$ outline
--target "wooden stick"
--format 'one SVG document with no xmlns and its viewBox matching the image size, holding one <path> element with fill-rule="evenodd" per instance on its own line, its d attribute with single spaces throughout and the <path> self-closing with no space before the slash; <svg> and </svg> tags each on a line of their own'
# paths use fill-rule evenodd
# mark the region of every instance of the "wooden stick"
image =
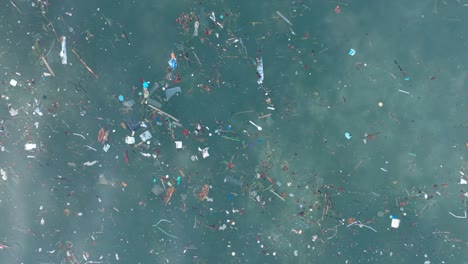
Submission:
<svg viewBox="0 0 468 264">
<path fill-rule="evenodd" d="M 260 119 L 265 118 L 271 116 L 271 114 L 267 114 L 265 115 L 259 116 L 258 118 Z"/>
<path fill-rule="evenodd" d="M 271 189 L 268 190 L 282 200 L 285 201 L 285 199 Z"/>
<path fill-rule="evenodd" d="M 149 104 L 147 104 L 149 107 L 157 111 L 157 112 L 170 118 L 176 122 L 178 122 L 180 121 L 171 115 L 161 110 L 160 109 Z"/>
<path fill-rule="evenodd" d="M 55 73 L 54 72 L 51 68 L 44 56 L 40 55 L 42 56 L 40 57 L 42 61 L 43 61 L 49 72 L 53 77 L 55 77 Z"/>
<path fill-rule="evenodd" d="M 77 57 L 80 61 L 93 76 L 97 79 L 99 79 L 99 76 L 88 66 L 77 52 L 72 48 L 71 51 L 72 49 L 72 51 Z"/>
</svg>

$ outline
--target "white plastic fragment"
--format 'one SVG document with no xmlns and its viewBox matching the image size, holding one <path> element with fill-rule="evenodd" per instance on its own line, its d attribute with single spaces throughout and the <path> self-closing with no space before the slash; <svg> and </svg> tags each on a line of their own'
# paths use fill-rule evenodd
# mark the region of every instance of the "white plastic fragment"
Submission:
<svg viewBox="0 0 468 264">
<path fill-rule="evenodd" d="M 135 138 L 130 136 L 126 136 L 125 139 L 125 143 L 131 145 L 129 144 L 134 144 L 135 142 Z"/>
<path fill-rule="evenodd" d="M 207 147 L 203 149 L 202 150 L 199 146 L 198 150 L 202 153 L 202 156 L 205 160 L 205 158 L 209 157 L 209 155 L 208 151 L 209 147 Z"/>
<path fill-rule="evenodd" d="M 109 144 L 105 144 L 103 147 L 103 149 L 105 152 L 109 152 L 108 151 L 110 147 L 110 145 Z"/>
<path fill-rule="evenodd" d="M 10 115 L 13 117 L 17 115 L 18 114 L 18 110 L 13 108 L 10 108 L 9 111 Z"/>
<path fill-rule="evenodd" d="M 11 79 L 10 81 L 10 85 L 15 86 L 16 86 L 18 82 L 14 79 Z"/>
<path fill-rule="evenodd" d="M 2 180 L 6 181 L 8 178 L 5 171 L 2 169 L 0 169 L 0 173 L 2 178 Z"/>
<path fill-rule="evenodd" d="M 41 116 L 44 114 L 40 111 L 39 107 L 36 107 L 34 111 L 34 114 L 39 114 L 37 115 Z"/>
<path fill-rule="evenodd" d="M 182 141 L 175 141 L 176 147 L 176 149 L 182 149 L 183 148 L 183 144 Z"/>
<path fill-rule="evenodd" d="M 468 183 L 465 179 L 461 178 L 459 182 L 459 184 L 467 184 Z"/>
<path fill-rule="evenodd" d="M 152 138 L 152 134 L 148 131 L 146 131 L 140 135 L 141 140 L 144 142 L 145 142 L 150 139 Z"/>
<path fill-rule="evenodd" d="M 146 153 L 140 152 L 140 154 L 146 157 L 151 157 L 151 154 L 150 153 Z"/>
<path fill-rule="evenodd" d="M 25 145 L 25 150 L 29 150 L 28 151 L 36 148 L 37 147 L 36 144 L 32 143 L 28 143 L 26 144 Z"/>
<path fill-rule="evenodd" d="M 66 42 L 66 38 L 67 37 L 63 36 L 60 38 L 61 42 L 61 48 L 60 55 L 62 63 L 63 64 L 67 64 L 67 55 Z"/>
<path fill-rule="evenodd" d="M 193 38 L 194 37 L 198 37 L 199 21 L 195 21 L 194 26 Z"/>
<path fill-rule="evenodd" d="M 394 218 L 392 218 L 391 225 L 392 228 L 398 228 L 400 223 L 400 219 Z"/>
<path fill-rule="evenodd" d="M 83 163 L 84 166 L 92 166 L 96 164 L 97 163 L 99 162 L 96 160 L 92 161 L 88 161 Z"/>
</svg>

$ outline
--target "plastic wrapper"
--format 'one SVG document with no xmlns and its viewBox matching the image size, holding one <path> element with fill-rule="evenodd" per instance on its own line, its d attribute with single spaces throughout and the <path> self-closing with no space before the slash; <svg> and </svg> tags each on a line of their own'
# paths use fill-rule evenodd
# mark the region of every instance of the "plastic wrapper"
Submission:
<svg viewBox="0 0 468 264">
<path fill-rule="evenodd" d="M 166 99 L 167 101 L 173 96 L 178 93 L 181 93 L 181 88 L 179 87 L 173 87 L 175 88 L 170 88 L 165 90 L 166 95 Z"/>
<path fill-rule="evenodd" d="M 258 58 L 256 59 L 257 71 L 258 78 L 257 82 L 258 84 L 262 84 L 264 79 L 263 61 L 262 57 L 261 56 L 258 60 Z"/>
<path fill-rule="evenodd" d="M 61 42 L 61 48 L 60 55 L 62 62 L 62 64 L 67 64 L 67 55 L 66 42 L 66 38 L 67 37 L 63 36 L 60 38 Z"/>
</svg>

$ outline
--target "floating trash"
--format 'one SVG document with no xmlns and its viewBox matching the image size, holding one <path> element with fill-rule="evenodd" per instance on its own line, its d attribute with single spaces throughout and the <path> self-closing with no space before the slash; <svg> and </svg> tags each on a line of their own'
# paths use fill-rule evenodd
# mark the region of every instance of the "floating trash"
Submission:
<svg viewBox="0 0 468 264">
<path fill-rule="evenodd" d="M 169 101 L 169 99 L 173 96 L 178 93 L 181 93 L 181 88 L 179 87 L 173 87 L 175 88 L 170 88 L 165 90 L 166 98 L 167 101 Z"/>
</svg>

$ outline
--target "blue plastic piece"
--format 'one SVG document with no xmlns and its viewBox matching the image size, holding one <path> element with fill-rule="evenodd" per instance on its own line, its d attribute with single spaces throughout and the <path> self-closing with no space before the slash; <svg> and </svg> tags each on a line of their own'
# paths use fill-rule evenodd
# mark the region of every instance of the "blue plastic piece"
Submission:
<svg viewBox="0 0 468 264">
<path fill-rule="evenodd" d="M 345 136 L 348 140 L 352 138 L 351 134 L 347 132 L 344 134 Z"/>
<path fill-rule="evenodd" d="M 168 62 L 169 65 L 172 70 L 175 70 L 177 67 L 177 60 L 175 58 L 171 58 Z"/>
<path fill-rule="evenodd" d="M 135 122 L 131 120 L 127 120 L 126 123 L 127 127 L 130 131 L 134 131 L 138 130 L 141 126 L 141 122 L 139 122 L 135 123 Z"/>
<path fill-rule="evenodd" d="M 142 86 L 143 84 L 143 88 L 147 89 L 149 87 L 149 83 L 145 81 L 146 82 L 143 82 Z"/>
<path fill-rule="evenodd" d="M 122 102 L 124 101 L 124 99 L 123 95 L 119 95 L 118 98 L 119 101 Z"/>
</svg>

